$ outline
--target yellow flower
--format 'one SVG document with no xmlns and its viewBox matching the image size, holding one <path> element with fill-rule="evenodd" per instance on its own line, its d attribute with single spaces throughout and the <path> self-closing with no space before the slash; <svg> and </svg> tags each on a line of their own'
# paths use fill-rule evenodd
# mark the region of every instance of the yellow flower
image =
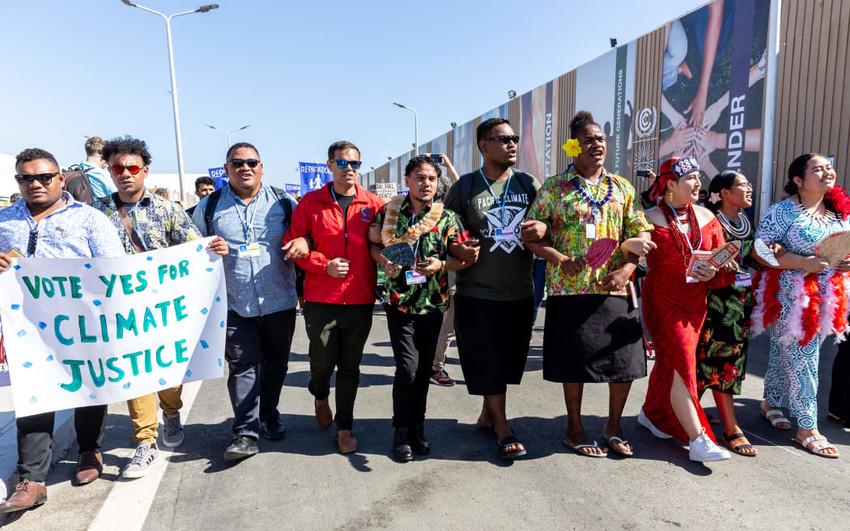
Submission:
<svg viewBox="0 0 850 531">
<path fill-rule="evenodd" d="M 579 155 L 582 151 L 580 144 L 578 139 L 569 139 L 562 147 L 566 153 L 570 157 L 575 157 Z"/>
</svg>

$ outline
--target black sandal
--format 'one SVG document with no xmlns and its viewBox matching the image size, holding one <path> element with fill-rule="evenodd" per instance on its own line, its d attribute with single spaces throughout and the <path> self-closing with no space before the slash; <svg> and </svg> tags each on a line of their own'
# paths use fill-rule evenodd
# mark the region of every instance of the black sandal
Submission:
<svg viewBox="0 0 850 531">
<path fill-rule="evenodd" d="M 743 450 L 750 449 L 755 447 L 750 443 L 734 446 L 730 443 L 733 441 L 742 438 L 746 438 L 744 434 L 739 432 L 728 437 L 724 432 L 723 438 L 726 444 L 727 448 L 735 454 L 747 457 L 756 457 L 757 453 L 747 453 L 740 451 Z"/>
<path fill-rule="evenodd" d="M 513 445 L 523 444 L 512 434 L 497 442 L 497 447 L 500 457 L 511 460 L 527 455 L 527 451 L 523 446 L 523 450 L 518 450 L 508 451 L 507 448 Z"/>
</svg>

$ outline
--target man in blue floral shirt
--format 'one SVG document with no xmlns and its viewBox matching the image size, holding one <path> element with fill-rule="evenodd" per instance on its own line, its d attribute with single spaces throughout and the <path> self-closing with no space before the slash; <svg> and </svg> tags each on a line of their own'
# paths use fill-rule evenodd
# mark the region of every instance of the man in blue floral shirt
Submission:
<svg viewBox="0 0 850 531">
<path fill-rule="evenodd" d="M 152 158 L 144 141 L 129 137 L 123 137 L 107 141 L 102 148 L 102 153 L 118 191 L 95 201 L 92 206 L 106 214 L 117 230 L 127 254 L 134 254 L 181 244 L 202 237 L 192 221 L 179 205 L 145 189 L 144 182 Z M 144 477 L 150 467 L 159 457 L 156 441 L 158 424 L 155 394 L 150 394 L 127 401 L 129 411 L 134 427 L 133 438 L 138 444 L 130 463 L 122 470 L 122 475 L 126 480 Z M 162 439 L 163 446 L 174 448 L 183 443 L 183 432 L 179 411 L 182 406 L 181 396 L 182 385 L 159 391 L 165 429 Z M 210 243 L 210 250 L 221 255 L 228 255 L 227 243 L 221 238 L 217 238 Z"/>
</svg>

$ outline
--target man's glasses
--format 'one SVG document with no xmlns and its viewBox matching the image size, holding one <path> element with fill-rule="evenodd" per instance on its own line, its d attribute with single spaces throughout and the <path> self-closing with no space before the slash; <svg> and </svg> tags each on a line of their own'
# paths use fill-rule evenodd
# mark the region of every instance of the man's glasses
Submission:
<svg viewBox="0 0 850 531">
<path fill-rule="evenodd" d="M 27 252 L 27 256 L 33 256 L 35 252 L 37 246 L 38 236 L 38 228 L 34 228 L 36 229 L 31 230 L 28 243 Z"/>
<path fill-rule="evenodd" d="M 114 175 L 122 175 L 126 169 L 132 175 L 137 175 L 141 171 L 142 167 L 135 165 L 126 166 L 118 165 L 111 166 L 111 170 Z"/>
<path fill-rule="evenodd" d="M 23 186 L 31 186 L 34 181 L 36 180 L 44 186 L 48 186 L 52 182 L 53 178 L 61 172 L 53 172 L 51 173 L 35 174 L 31 175 L 23 174 L 16 174 L 15 178 L 18 183 Z"/>
<path fill-rule="evenodd" d="M 240 168 L 244 165 L 247 164 L 250 169 L 256 168 L 260 163 L 260 161 L 256 159 L 233 159 L 229 162 L 236 168 Z"/>
<path fill-rule="evenodd" d="M 506 145 L 512 142 L 518 145 L 520 139 L 520 135 L 498 135 L 487 139 L 488 141 L 493 140 L 498 140 L 502 143 Z"/>
<path fill-rule="evenodd" d="M 337 167 L 342 168 L 346 168 L 349 164 L 353 170 L 357 170 L 362 166 L 362 161 L 351 161 L 344 159 L 335 159 Z"/>
</svg>

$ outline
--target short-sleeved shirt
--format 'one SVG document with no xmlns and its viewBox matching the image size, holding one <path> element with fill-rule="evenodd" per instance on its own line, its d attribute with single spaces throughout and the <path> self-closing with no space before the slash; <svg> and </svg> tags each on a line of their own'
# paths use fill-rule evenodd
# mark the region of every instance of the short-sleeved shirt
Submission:
<svg viewBox="0 0 850 531">
<path fill-rule="evenodd" d="M 394 278 L 388 278 L 386 282 L 387 297 L 390 304 L 405 313 L 419 315 L 445 311 L 449 300 L 449 289 L 448 276 L 446 270 L 427 276 L 424 283 L 407 285 L 405 274 L 411 268 L 406 268 Z M 435 226 L 428 232 L 422 234 L 414 246 L 416 259 L 421 261 L 431 256 L 443 261 L 448 259 L 448 245 L 459 241 L 462 229 L 455 213 L 445 208 Z M 406 196 L 401 206 L 397 222 L 396 235 L 401 236 L 430 214 L 432 206 L 430 204 L 425 206 L 419 215 L 415 216 L 408 196 Z M 375 219 L 375 223 L 383 224 L 385 216 L 385 207 L 380 210 Z"/>
<path fill-rule="evenodd" d="M 285 211 L 273 189 L 264 184 L 253 199 L 246 205 L 243 200 L 235 195 L 229 186 L 223 187 L 212 218 L 213 234 L 206 234 L 205 209 L 211 195 L 206 196 L 198 204 L 192 219 L 203 236 L 219 235 L 227 241 L 229 254 L 223 258 L 228 299 L 228 308 L 243 317 L 255 317 L 295 308 L 297 304 L 294 266 L 292 261 L 283 259 L 286 253 L 282 251 L 283 237 L 289 225 L 284 225 Z M 259 252 L 251 252 L 247 249 L 252 244 L 259 244 Z M 288 196 L 284 199 L 294 208 L 295 204 Z"/>
<path fill-rule="evenodd" d="M 80 168 L 84 169 L 89 179 L 92 195 L 95 199 L 107 196 L 118 191 L 117 190 L 107 169 L 100 168 L 84 161 L 79 164 Z"/>
<path fill-rule="evenodd" d="M 618 241 L 618 246 L 607 263 L 597 269 L 585 268 L 580 274 L 570 277 L 563 273 L 557 264 L 547 262 L 547 287 L 549 296 L 587 294 L 626 295 L 625 288 L 616 292 L 607 292 L 600 289 L 599 283 L 606 275 L 623 267 L 625 263 L 619 244 L 641 232 L 651 232 L 654 227 L 645 217 L 643 211 L 635 207 L 635 190 L 626 179 L 604 171 L 596 184 L 587 183 L 572 166 L 567 172 L 549 178 L 543 185 L 528 214 L 528 218 L 546 222 L 551 228 L 550 238 L 555 249 L 566 256 L 584 257 L 594 240 L 587 238 L 587 224 L 595 225 L 595 239 L 610 238 Z M 592 206 L 578 188 L 579 182 L 588 195 L 598 201 L 604 198 L 611 188 L 611 195 L 608 201 L 599 207 L 599 212 L 595 217 L 592 213 Z"/>
<path fill-rule="evenodd" d="M 480 241 L 479 260 L 472 266 L 457 273 L 457 294 L 464 296 L 495 301 L 514 301 L 533 296 L 533 254 L 521 243 L 519 226 L 526 218 L 534 197 L 530 197 L 517 175 L 512 175 L 510 180 L 493 181 L 485 177 L 481 170 L 463 176 L 450 187 L 445 199 L 446 207 L 458 214 L 463 225 L 469 232 L 469 236 Z M 461 188 L 463 180 L 471 178 L 472 185 L 469 206 L 461 205 Z M 496 239 L 498 233 L 514 233 L 513 237 L 501 240 Z M 535 191 L 539 190 L 540 186 L 536 179 L 529 176 Z M 505 189 L 509 183 L 510 188 L 505 196 Z"/>
<path fill-rule="evenodd" d="M 200 233 L 186 213 L 179 205 L 146 189 L 141 198 L 131 207 L 125 204 L 125 211 L 146 251 L 164 248 L 201 238 Z M 121 219 L 116 202 L 117 193 L 96 200 L 92 206 L 106 215 L 115 226 L 127 254 L 136 254 L 136 251 Z"/>
<path fill-rule="evenodd" d="M 14 248 L 23 254 L 27 254 L 31 232 L 37 229 L 37 243 L 33 257 L 42 258 L 113 257 L 125 255 L 124 250 L 115 228 L 102 213 L 83 203 L 77 201 L 67 192 L 62 192 L 66 202 L 65 206 L 49 214 L 36 223 L 23 199 L 9 207 L 0 211 L 0 252 L 7 252 Z"/>
</svg>

